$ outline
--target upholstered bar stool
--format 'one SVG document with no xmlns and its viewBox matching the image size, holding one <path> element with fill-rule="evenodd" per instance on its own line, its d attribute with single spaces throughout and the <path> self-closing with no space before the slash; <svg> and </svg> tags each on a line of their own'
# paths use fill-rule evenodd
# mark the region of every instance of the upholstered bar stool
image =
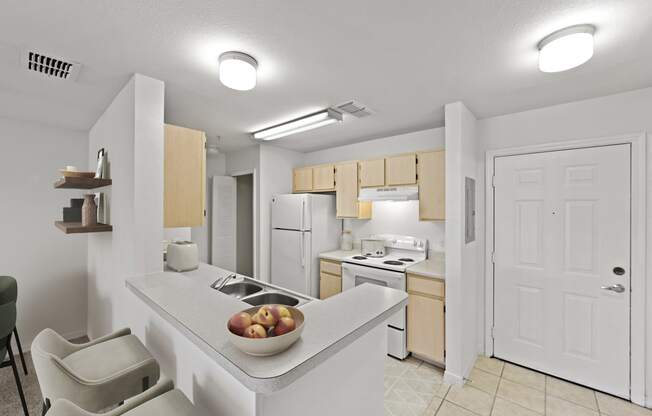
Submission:
<svg viewBox="0 0 652 416">
<path fill-rule="evenodd" d="M 166 381 L 157 385 L 124 403 L 124 404 L 106 413 L 102 413 L 101 416 L 199 416 L 199 413 L 181 391 L 174 389 L 171 381 Z M 100 416 L 100 414 L 87 412 L 69 401 L 64 399 L 57 399 L 48 413 L 48 416 Z"/>
<path fill-rule="evenodd" d="M 32 355 L 44 402 L 43 412 L 46 413 L 51 403 L 58 399 L 66 399 L 87 411 L 96 412 L 120 403 L 144 391 L 157 382 L 160 372 L 159 365 L 146 348 L 128 328 L 83 344 L 74 344 L 67 341 L 53 330 L 45 329 L 39 333 L 32 343 Z"/>
<path fill-rule="evenodd" d="M 10 276 L 0 276 L 0 305 L 11 302 L 17 302 L 17 283 L 16 279 Z M 14 326 L 13 333 L 14 337 L 19 354 L 21 359 L 22 365 L 25 375 L 29 374 L 28 373 L 27 368 L 20 340 L 17 329 Z"/>
<path fill-rule="evenodd" d="M 16 315 L 16 307 L 14 302 L 7 302 L 9 303 L 0 304 L 0 368 L 11 366 L 19 395 L 25 416 L 29 416 L 29 415 L 22 387 L 13 352 L 11 348 L 11 338 L 14 327 L 15 329 Z M 4 361 L 4 359 L 8 354 L 8 361 Z"/>
</svg>

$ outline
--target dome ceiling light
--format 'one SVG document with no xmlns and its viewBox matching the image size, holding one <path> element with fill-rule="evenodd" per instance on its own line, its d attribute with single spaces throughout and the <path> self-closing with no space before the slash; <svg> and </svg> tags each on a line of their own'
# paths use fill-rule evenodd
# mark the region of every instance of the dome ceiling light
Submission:
<svg viewBox="0 0 652 416">
<path fill-rule="evenodd" d="M 539 52 L 539 68 L 541 72 L 551 73 L 565 71 L 581 65 L 589 60 L 593 56 L 594 48 L 594 37 L 595 29 L 594 25 L 584 24 L 565 28 L 552 33 L 539 42 L 538 46 Z"/>
<path fill-rule="evenodd" d="M 257 71 L 258 63 L 252 56 L 238 51 L 231 51 L 223 53 L 219 57 L 219 78 L 222 84 L 229 88 L 240 91 L 245 91 L 253 89 L 256 85 L 257 79 Z"/>
</svg>

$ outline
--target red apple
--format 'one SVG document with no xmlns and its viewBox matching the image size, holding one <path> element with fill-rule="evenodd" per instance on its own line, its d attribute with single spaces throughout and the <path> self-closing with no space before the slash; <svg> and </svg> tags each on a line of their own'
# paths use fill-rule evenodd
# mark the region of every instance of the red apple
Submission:
<svg viewBox="0 0 652 416">
<path fill-rule="evenodd" d="M 290 312 L 285 306 L 281 305 L 272 305 L 268 306 L 277 321 L 281 319 L 283 317 L 291 317 L 291 313 Z"/>
<path fill-rule="evenodd" d="M 254 323 L 264 326 L 265 328 L 269 328 L 275 325 L 278 320 L 274 316 L 271 311 L 270 307 L 266 306 L 262 306 L 258 311 L 252 318 Z"/>
<path fill-rule="evenodd" d="M 290 317 L 282 317 L 278 322 L 274 328 L 274 335 L 278 336 L 286 334 L 292 331 L 296 328 L 296 324 L 294 319 Z"/>
<path fill-rule="evenodd" d="M 265 338 L 268 336 L 264 327 L 258 324 L 253 324 L 245 329 L 244 333 L 244 337 L 251 338 Z"/>
<path fill-rule="evenodd" d="M 231 317 L 228 323 L 228 327 L 231 332 L 238 335 L 242 336 L 246 328 L 250 327 L 252 324 L 252 319 L 251 315 L 245 312 L 241 312 L 236 314 Z"/>
</svg>

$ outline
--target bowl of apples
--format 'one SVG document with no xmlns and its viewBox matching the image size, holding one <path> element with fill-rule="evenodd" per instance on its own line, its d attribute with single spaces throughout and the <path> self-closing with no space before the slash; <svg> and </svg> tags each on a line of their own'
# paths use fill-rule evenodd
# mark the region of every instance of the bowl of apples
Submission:
<svg viewBox="0 0 652 416">
<path fill-rule="evenodd" d="M 288 348 L 300 338 L 304 324 L 304 314 L 296 308 L 283 305 L 265 305 L 260 307 L 249 308 L 234 315 L 228 320 L 227 327 L 231 342 L 239 349 L 248 354 L 256 356 L 268 356 L 280 353 Z"/>
</svg>

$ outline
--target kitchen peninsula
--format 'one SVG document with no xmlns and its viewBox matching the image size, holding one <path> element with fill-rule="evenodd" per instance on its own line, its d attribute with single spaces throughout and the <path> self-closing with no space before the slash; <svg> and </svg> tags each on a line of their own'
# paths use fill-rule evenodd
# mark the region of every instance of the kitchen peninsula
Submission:
<svg viewBox="0 0 652 416">
<path fill-rule="evenodd" d="M 383 375 L 386 352 L 385 321 L 407 304 L 407 293 L 371 285 L 363 285 L 327 300 L 314 300 L 300 307 L 306 318 L 305 328 L 301 339 L 288 350 L 272 357 L 253 357 L 240 352 L 229 342 L 226 323 L 231 315 L 250 306 L 232 296 L 213 290 L 210 286 L 215 280 L 230 275 L 228 271 L 203 263 L 198 270 L 184 273 L 162 272 L 128 279 L 126 285 L 143 303 L 141 310 L 147 316 L 146 320 L 152 322 L 171 339 L 182 337 L 188 340 L 204 353 L 201 357 L 175 353 L 175 368 L 181 369 L 198 360 L 217 370 L 209 377 L 213 382 L 205 385 L 193 375 L 192 392 L 185 392 L 212 414 L 235 415 L 305 415 L 308 408 L 311 415 L 332 415 L 383 414 Z M 215 392 L 210 384 L 229 387 Z"/>
</svg>

